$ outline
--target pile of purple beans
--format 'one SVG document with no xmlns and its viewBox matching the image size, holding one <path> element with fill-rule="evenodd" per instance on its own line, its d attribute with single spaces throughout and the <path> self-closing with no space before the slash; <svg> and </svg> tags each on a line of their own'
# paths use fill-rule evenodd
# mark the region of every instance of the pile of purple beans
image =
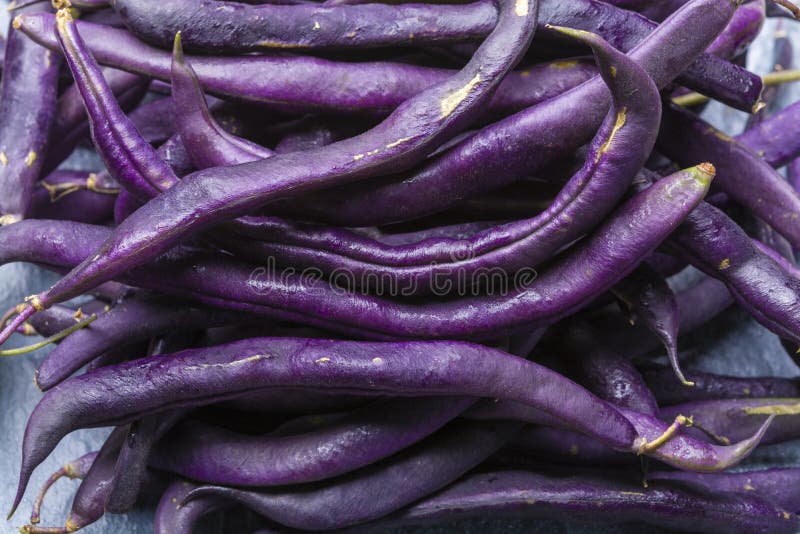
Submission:
<svg viewBox="0 0 800 534">
<path fill-rule="evenodd" d="M 63 466 L 46 481 L 23 533 L 70 533 L 157 496 L 156 533 L 190 533 L 209 513 L 245 518 L 260 532 L 322 531 L 383 532 L 402 526 L 448 523 L 463 518 L 525 517 L 607 524 L 636 522 L 692 532 L 793 533 L 800 529 L 800 468 L 730 471 L 759 445 L 800 438 L 800 381 L 782 377 L 745 378 L 681 370 L 677 342 L 734 304 L 782 339 L 787 358 L 796 358 L 800 341 L 800 194 L 800 102 L 780 109 L 782 84 L 799 78 L 785 34 L 774 35 L 774 73 L 762 78 L 741 66 L 766 17 L 800 17 L 800 10 L 787 0 L 485 0 L 438 3 L 367 3 L 363 0 L 248 0 L 59 0 L 13 5 L 0 86 L 0 251 L 1 263 L 29 262 L 63 275 L 58 282 L 4 313 L 0 343 L 15 333 L 47 338 L 26 348 L 0 350 L 7 357 L 55 343 L 33 378 L 44 393 L 27 421 L 14 514 L 33 473 L 65 435 L 82 428 L 114 427 L 102 447 Z M 82 479 L 63 526 L 40 526 L 40 508 L 48 488 L 61 477 Z M 733 139 L 698 117 L 708 99 L 752 114 L 746 130 Z M 65 158 L 92 145 L 106 169 L 62 170 Z M 693 269 L 695 282 L 676 291 L 673 275 Z"/>
</svg>

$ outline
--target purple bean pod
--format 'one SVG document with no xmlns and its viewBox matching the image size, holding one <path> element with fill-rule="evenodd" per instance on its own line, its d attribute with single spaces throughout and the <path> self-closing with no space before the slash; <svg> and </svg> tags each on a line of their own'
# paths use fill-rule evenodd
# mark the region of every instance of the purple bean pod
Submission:
<svg viewBox="0 0 800 534">
<path fill-rule="evenodd" d="M 299 435 L 263 436 L 248 436 L 195 421 L 184 421 L 171 431 L 157 447 L 150 461 L 154 467 L 205 483 L 248 487 L 294 484 L 323 480 L 364 467 L 400 451 L 438 430 L 474 402 L 472 398 L 419 398 L 412 401 L 405 399 L 380 400 L 358 409 L 328 425 Z M 249 459 L 244 466 L 240 459 L 244 457 Z"/>
<path fill-rule="evenodd" d="M 100 174 L 83 171 L 55 171 L 37 183 L 32 196 L 29 215 L 33 218 L 76 221 L 96 224 L 103 223 L 111 219 L 112 211 L 120 187 L 111 180 L 102 181 Z"/>
<path fill-rule="evenodd" d="M 725 30 L 716 38 L 706 50 L 706 53 L 728 59 L 734 58 L 746 52 L 750 45 L 760 32 L 765 19 L 765 0 L 754 0 L 743 4 L 739 7 Z"/>
<path fill-rule="evenodd" d="M 234 165 L 267 158 L 273 155 L 272 151 L 261 146 L 226 132 L 216 122 L 209 111 L 202 89 L 190 64 L 186 62 L 181 46 L 180 32 L 174 38 L 174 47 L 171 71 L 172 97 L 174 104 L 177 131 L 194 167 L 201 169 L 224 165 Z"/>
<path fill-rule="evenodd" d="M 463 475 L 497 450 L 510 439 L 519 428 L 519 424 L 507 423 L 454 422 L 433 435 L 399 454 L 360 470 L 345 478 L 293 488 L 246 490 L 220 486 L 202 486 L 189 493 L 184 502 L 200 497 L 216 496 L 234 500 L 261 515 L 286 526 L 307 530 L 326 530 L 351 526 L 380 518 L 439 490 Z"/>
<path fill-rule="evenodd" d="M 770 165 L 777 168 L 785 165 L 800 156 L 800 142 L 797 138 L 800 134 L 800 102 L 795 102 L 750 128 L 737 137 L 737 141 Z"/>
<path fill-rule="evenodd" d="M 673 405 L 706 400 L 752 398 L 800 397 L 800 383 L 797 379 L 774 377 L 738 377 L 721 375 L 696 371 L 692 371 L 686 374 L 696 385 L 692 388 L 681 387 L 667 380 L 669 372 L 667 368 L 651 365 L 640 368 L 641 373 L 660 405 Z"/>
<path fill-rule="evenodd" d="M 192 534 L 197 521 L 203 516 L 232 507 L 233 503 L 228 499 L 210 496 L 202 498 L 198 498 L 185 502 L 186 496 L 198 486 L 188 481 L 177 479 L 169 486 L 160 498 L 156 511 L 154 529 L 155 534 Z"/>
<path fill-rule="evenodd" d="M 572 250 L 527 286 L 505 294 L 418 303 L 403 303 L 339 290 L 326 283 L 252 267 L 218 256 L 201 257 L 173 252 L 156 263 L 160 276 L 147 275 L 148 268 L 128 271 L 123 280 L 154 289 L 190 296 L 210 305 L 258 312 L 296 320 L 309 324 L 326 324 L 337 330 L 369 331 L 386 337 L 491 337 L 496 338 L 501 331 L 522 328 L 526 330 L 550 324 L 590 303 L 628 273 L 674 230 L 700 201 L 710 184 L 714 169 L 708 165 L 702 165 L 662 180 L 629 200 L 590 237 Z M 0 232 L 0 239 L 10 240 L 29 231 L 35 234 L 6 251 L 7 258 L 45 263 L 61 262 L 67 267 L 86 255 L 87 236 L 78 235 L 85 227 L 73 224 L 57 243 L 48 244 L 45 237 L 52 224 L 38 222 L 15 231 Z M 93 236 L 108 235 L 105 229 L 89 227 Z M 10 323 L 8 328 L 21 318 L 26 318 L 24 312 Z"/>
<path fill-rule="evenodd" d="M 8 29 L 0 87 L 0 176 L 0 224 L 13 223 L 25 217 L 29 209 L 35 182 L 39 175 L 46 154 L 48 137 L 56 109 L 58 74 L 60 62 L 56 55 L 33 42 L 17 29 L 17 24 L 13 22 Z M 41 7 L 33 5 L 20 8 L 21 13 L 37 12 Z"/>
<path fill-rule="evenodd" d="M 323 111 L 349 114 L 366 111 L 382 115 L 389 113 L 407 99 L 436 84 L 447 80 L 455 70 L 417 66 L 394 62 L 341 62 L 303 56 L 276 55 L 231 57 L 187 56 L 204 90 L 219 97 L 296 111 Z M 592 62 L 578 59 L 554 61 L 510 72 L 500 85 L 497 94 L 489 101 L 489 111 L 494 114 L 511 113 L 558 95 L 595 75 L 596 71 Z M 171 73 L 171 54 L 143 43 L 127 32 L 84 21 L 77 21 L 77 26 L 88 47 L 99 63 L 163 81 L 169 81 Z M 55 16 L 47 13 L 19 16 L 20 29 L 38 43 L 52 50 L 58 50 L 59 46 L 55 37 Z M 320 87 L 336 86 L 338 91 L 320 91 Z"/>
<path fill-rule="evenodd" d="M 794 222 L 800 211 L 800 196 L 774 169 L 739 142 L 727 136 L 687 110 L 673 106 L 665 112 L 658 147 L 668 156 L 683 164 L 687 162 L 694 163 L 700 159 L 712 161 L 718 168 L 719 186 L 733 199 L 752 211 L 790 240 L 796 248 L 800 243 L 800 227 Z"/>
<path fill-rule="evenodd" d="M 617 284 L 613 290 L 618 299 L 622 302 L 628 313 L 629 320 L 632 324 L 641 319 L 648 329 L 660 339 L 666 350 L 668 358 L 678 380 L 685 386 L 692 385 L 685 377 L 680 367 L 677 344 L 680 321 L 680 310 L 677 299 L 664 278 L 653 269 L 643 263 L 627 277 Z"/>
<path fill-rule="evenodd" d="M 167 97 L 160 98 L 139 106 L 130 113 L 129 118 L 136 130 L 143 138 L 147 143 L 154 144 L 163 143 L 176 133 L 176 128 L 177 114 L 172 98 Z"/>
<path fill-rule="evenodd" d="M 107 351 L 174 331 L 200 329 L 248 321 L 252 321 L 254 317 L 239 313 L 176 303 L 174 298 L 128 299 L 102 314 L 88 327 L 67 338 L 44 358 L 35 372 L 35 382 L 44 392 L 60 383 L 89 362 Z"/>
<path fill-rule="evenodd" d="M 266 338 L 248 340 L 210 348 L 188 350 L 168 356 L 151 357 L 104 368 L 72 378 L 45 394 L 30 418 L 23 445 L 23 454 L 18 497 L 22 496 L 31 472 L 48 455 L 63 436 L 77 428 L 121 424 L 149 414 L 176 408 L 204 405 L 268 387 L 279 387 L 322 389 L 334 387 L 338 392 L 357 392 L 369 395 L 451 395 L 500 398 L 518 401 L 548 413 L 570 427 L 586 433 L 619 450 L 638 451 L 641 441 L 629 422 L 614 409 L 578 385 L 539 365 L 486 347 L 459 342 L 426 342 L 372 343 L 286 338 Z"/>
<path fill-rule="evenodd" d="M 755 495 L 701 491 L 667 480 L 652 481 L 646 488 L 614 473 L 602 472 L 540 474 L 528 471 L 502 471 L 474 474 L 453 484 L 441 492 L 371 525 L 359 526 L 359 532 L 386 532 L 403 525 L 423 525 L 473 517 L 517 517 L 610 524 L 645 522 L 657 528 L 688 532 L 791 533 L 797 529 L 800 521 L 794 513 Z"/>
</svg>

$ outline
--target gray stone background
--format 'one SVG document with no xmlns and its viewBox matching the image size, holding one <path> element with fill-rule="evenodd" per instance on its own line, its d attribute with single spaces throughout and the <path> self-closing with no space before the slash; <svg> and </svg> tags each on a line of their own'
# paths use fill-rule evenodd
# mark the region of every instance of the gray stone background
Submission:
<svg viewBox="0 0 800 534">
<path fill-rule="evenodd" d="M 741 310 L 732 309 L 703 329 L 702 336 L 692 336 L 690 347 L 683 355 L 684 367 L 745 376 L 768 375 L 797 376 L 800 372 L 786 355 L 775 336 L 746 316 Z M 41 395 L 32 380 L 34 370 L 49 349 L 42 349 L 32 354 L 0 360 L 0 501 L 0 511 L 10 507 L 16 485 L 22 435 L 27 418 Z M 0 520 L 0 532 L 12 532 L 25 523 L 36 492 L 46 477 L 66 462 L 100 446 L 108 433 L 108 429 L 91 429 L 73 433 L 63 440 L 50 457 L 37 469 L 17 514 L 7 523 Z M 652 528 L 632 525 L 600 528 L 584 525 L 559 523 L 548 521 L 503 521 L 486 519 L 427 529 L 413 529 L 419 533 L 485 532 L 532 533 L 633 533 Z M 48 287 L 55 279 L 52 274 L 28 265 L 11 264 L 0 267 L 0 310 L 6 310 L 26 296 Z M 153 502 L 124 516 L 108 516 L 82 531 L 88 534 L 115 532 L 129 534 L 144 534 L 152 532 Z M 43 507 L 42 525 L 63 525 L 78 481 L 61 480 L 51 489 Z M 800 466 L 800 444 L 794 443 L 760 447 L 743 467 L 761 467 L 769 465 Z M 778 20 L 768 19 L 748 58 L 748 67 L 760 74 L 768 73 L 771 65 L 772 39 Z M 713 102 L 704 113 L 707 119 L 730 134 L 738 134 L 744 126 L 746 115 Z M 800 57 L 800 24 L 784 19 L 781 25 L 791 34 L 796 58 Z M 66 165 L 75 168 L 86 168 L 86 161 L 92 156 L 89 152 L 70 158 Z M 800 83 L 796 83 L 786 94 L 784 106 L 800 98 Z M 30 344 L 32 339 L 14 336 L 6 347 Z M 223 532 L 221 522 L 205 522 L 209 532 Z M 5 9 L 0 9 L 0 28 L 7 28 L 9 15 Z M 0 0 L 0 6 L 5 6 L 8 0 Z"/>
</svg>

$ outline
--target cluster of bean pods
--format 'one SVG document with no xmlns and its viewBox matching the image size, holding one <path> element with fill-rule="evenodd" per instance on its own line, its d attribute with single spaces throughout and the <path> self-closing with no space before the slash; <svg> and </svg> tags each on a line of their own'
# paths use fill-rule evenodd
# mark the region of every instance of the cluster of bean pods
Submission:
<svg viewBox="0 0 800 534">
<path fill-rule="evenodd" d="M 774 73 L 761 78 L 741 65 L 767 17 L 800 17 L 800 10 L 789 0 L 485 0 L 419 3 L 362 0 L 56 0 L 12 5 L 0 86 L 0 263 L 27 262 L 62 276 L 2 315 L 0 344 L 13 335 L 45 337 L 22 349 L 0 349 L 0 356 L 16 356 L 53 344 L 32 377 L 43 394 L 27 422 L 17 489 L 9 517 L 27 534 L 69 533 L 136 507 L 142 496 L 156 495 L 155 533 L 190 534 L 212 513 L 227 532 L 374 532 L 474 518 L 518 517 L 609 524 L 637 522 L 679 531 L 793 533 L 800 529 L 800 468 L 730 471 L 761 445 L 800 438 L 800 381 L 787 377 L 743 377 L 682 370 L 681 351 L 704 324 L 736 305 L 781 339 L 790 360 L 800 345 L 800 132 L 800 102 L 782 107 L 783 84 L 799 78 L 785 32 L 774 35 Z M 113 428 L 102 446 L 66 464 L 45 481 L 27 520 L 15 515 L 35 471 L 68 433 L 97 426 Z M 722 133 L 699 116 L 709 98 L 752 115 L 744 131 Z M 68 516 L 54 525 L 43 504 L 48 489 L 62 477 L 81 479 Z M 103 167 L 75 170 L 63 164 L 70 154 L 94 150 Z"/>
</svg>

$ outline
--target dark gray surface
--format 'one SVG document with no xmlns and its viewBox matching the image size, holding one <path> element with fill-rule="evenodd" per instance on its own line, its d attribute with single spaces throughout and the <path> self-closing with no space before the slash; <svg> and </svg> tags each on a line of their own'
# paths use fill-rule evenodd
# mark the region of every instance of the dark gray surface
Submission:
<svg viewBox="0 0 800 534">
<path fill-rule="evenodd" d="M 698 343 L 685 352 L 686 367 L 742 375 L 772 375 L 793 376 L 798 374 L 798 369 L 785 354 L 776 337 L 738 311 L 733 310 L 703 329 L 702 337 L 693 336 Z M 5 510 L 10 505 L 16 483 L 20 457 L 20 444 L 26 419 L 40 397 L 32 379 L 34 369 L 49 349 L 44 349 L 29 355 L 3 359 L 0 363 L 0 428 L 4 429 L 0 434 L 0 509 Z M 94 429 L 74 433 L 66 438 L 35 473 L 26 496 L 14 518 L 8 523 L 0 522 L 0 532 L 12 532 L 25 523 L 35 494 L 43 480 L 64 463 L 99 447 L 108 430 Z M 462 523 L 448 527 L 428 529 L 424 532 L 515 532 L 538 533 L 641 532 L 642 528 L 637 526 L 599 529 L 589 526 L 549 522 L 495 521 L 488 520 Z M 55 280 L 52 275 L 30 266 L 15 264 L 0 267 L 0 310 L 7 309 L 25 296 L 42 290 Z M 91 534 L 113 532 L 136 534 L 152 532 L 152 510 L 152 505 L 123 516 L 110 516 L 82 531 Z M 42 525 L 63 525 L 77 482 L 64 480 L 57 483 L 48 495 L 42 514 Z M 745 465 L 762 466 L 767 464 L 800 465 L 800 443 L 761 447 Z M 762 74 L 767 71 L 771 56 L 771 38 L 776 22 L 769 20 L 751 58 L 751 68 Z M 739 133 L 745 115 L 712 103 L 707 114 L 713 122 L 732 134 Z M 795 38 L 795 53 L 800 57 L 800 26 L 787 21 L 783 23 Z M 18 346 L 30 343 L 32 339 L 15 336 L 7 346 Z M 8 15 L 4 8 L 0 12 L 0 27 L 6 28 Z M 800 99 L 800 85 L 791 91 L 790 100 Z M 77 158 L 70 160 L 71 167 L 86 167 L 83 161 Z M 0 6 L 5 6 L 6 0 L 0 0 Z"/>
</svg>

